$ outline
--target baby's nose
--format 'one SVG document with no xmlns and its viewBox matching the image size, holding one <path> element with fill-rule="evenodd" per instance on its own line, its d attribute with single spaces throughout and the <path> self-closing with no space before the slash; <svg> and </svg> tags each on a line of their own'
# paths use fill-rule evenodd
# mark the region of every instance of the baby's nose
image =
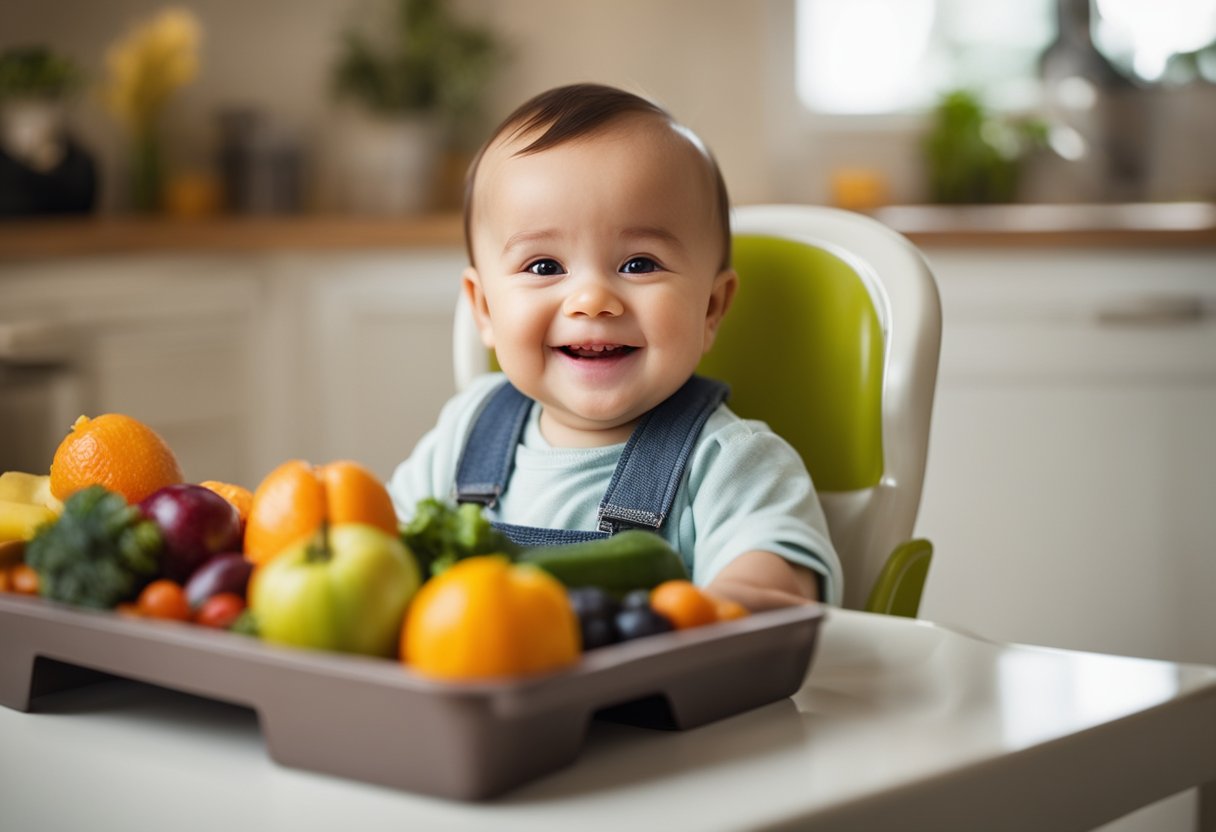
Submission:
<svg viewBox="0 0 1216 832">
<path fill-rule="evenodd" d="M 619 316 L 624 310 L 623 303 L 615 291 L 610 279 L 600 275 L 587 275 L 573 282 L 571 289 L 563 304 L 563 311 L 565 315 L 594 317 L 605 316 Z"/>
</svg>

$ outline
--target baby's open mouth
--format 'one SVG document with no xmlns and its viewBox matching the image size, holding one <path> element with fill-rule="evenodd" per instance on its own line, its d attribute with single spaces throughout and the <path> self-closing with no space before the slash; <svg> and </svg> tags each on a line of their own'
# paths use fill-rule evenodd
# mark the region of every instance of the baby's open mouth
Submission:
<svg viewBox="0 0 1216 832">
<path fill-rule="evenodd" d="M 598 345 L 567 345 L 557 348 L 562 352 L 571 357 L 582 359 L 602 359 L 622 356 L 632 352 L 638 348 L 625 345 Z"/>
</svg>

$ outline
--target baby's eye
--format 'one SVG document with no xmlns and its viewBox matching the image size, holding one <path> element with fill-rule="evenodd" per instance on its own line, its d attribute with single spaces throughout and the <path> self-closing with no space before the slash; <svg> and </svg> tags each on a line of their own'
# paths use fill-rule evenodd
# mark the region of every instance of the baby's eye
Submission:
<svg viewBox="0 0 1216 832">
<path fill-rule="evenodd" d="M 661 270 L 660 265 L 651 258 L 642 256 L 629 258 L 620 268 L 620 272 L 626 274 L 646 274 Z"/>
<path fill-rule="evenodd" d="M 531 263 L 526 267 L 526 271 L 539 276 L 552 276 L 566 273 L 562 266 L 556 261 L 552 259 L 541 259 Z"/>
</svg>

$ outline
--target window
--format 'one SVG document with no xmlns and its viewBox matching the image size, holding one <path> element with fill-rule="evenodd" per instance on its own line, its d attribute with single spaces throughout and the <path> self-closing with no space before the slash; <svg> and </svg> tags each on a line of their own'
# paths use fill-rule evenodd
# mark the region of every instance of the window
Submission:
<svg viewBox="0 0 1216 832">
<path fill-rule="evenodd" d="M 976 92 L 997 109 L 1022 109 L 1035 105 L 1038 95 L 1037 58 L 1056 36 L 1056 0 L 796 0 L 796 82 L 799 99 L 811 111 L 826 114 L 876 114 L 917 112 L 929 108 L 945 91 L 964 87 Z M 1093 33 L 1096 43 L 1112 62 L 1145 81 L 1160 80 L 1172 56 L 1211 48 L 1216 35 L 1216 0 L 1094 0 Z"/>
<path fill-rule="evenodd" d="M 1035 60 L 1055 34 L 1054 0 L 797 0 L 796 34 L 797 86 L 800 99 L 813 112 L 843 114 L 871 114 L 924 110 L 946 90 L 965 85 L 979 91 L 999 106 L 1014 107 L 1027 104 L 1034 95 Z"/>
<path fill-rule="evenodd" d="M 1157 81 L 1164 76 L 1172 57 L 1205 50 L 1210 54 L 1216 44 L 1216 0 L 1096 0 L 1098 16 L 1094 34 L 1097 45 L 1112 60 L 1146 81 Z M 1208 81 L 1215 80 L 1208 71 Z"/>
</svg>

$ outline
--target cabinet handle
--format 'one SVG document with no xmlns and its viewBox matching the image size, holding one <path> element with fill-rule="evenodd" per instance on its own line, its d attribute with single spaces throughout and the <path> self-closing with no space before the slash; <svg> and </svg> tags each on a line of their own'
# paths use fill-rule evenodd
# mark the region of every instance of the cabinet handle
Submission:
<svg viewBox="0 0 1216 832">
<path fill-rule="evenodd" d="M 68 324 L 54 321 L 34 320 L 0 321 L 0 362 L 23 363 L 55 363 L 70 360 L 74 351 L 73 328 Z"/>
<path fill-rule="evenodd" d="M 1153 296 L 1119 304 L 1113 304 L 1098 310 L 1096 317 L 1100 324 L 1112 326 L 1165 326 L 1192 325 L 1201 323 L 1212 315 L 1213 307 L 1201 296 Z"/>
</svg>

